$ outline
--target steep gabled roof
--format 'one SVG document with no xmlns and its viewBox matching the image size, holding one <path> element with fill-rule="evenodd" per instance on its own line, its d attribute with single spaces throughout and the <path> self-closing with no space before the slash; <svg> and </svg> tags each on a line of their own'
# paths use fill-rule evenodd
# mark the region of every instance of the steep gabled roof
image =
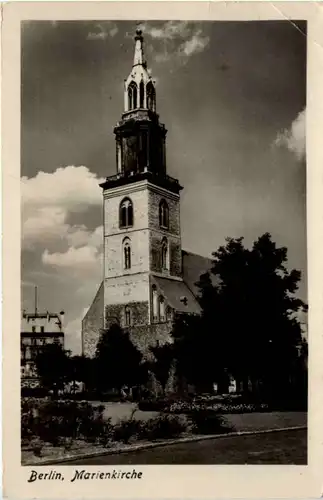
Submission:
<svg viewBox="0 0 323 500">
<path fill-rule="evenodd" d="M 212 259 L 199 255 L 189 252 L 182 250 L 182 259 L 183 279 L 188 287 L 197 298 L 199 291 L 196 284 L 199 280 L 201 275 L 205 273 L 210 271 L 212 267 Z M 212 274 L 210 274 L 213 284 L 216 284 L 218 281 L 217 277 Z"/>
<path fill-rule="evenodd" d="M 153 276 L 153 279 L 159 290 L 163 295 L 167 301 L 170 306 L 177 311 L 183 313 L 199 314 L 201 311 L 199 304 L 194 295 L 190 289 L 184 281 L 161 277 L 157 276 Z"/>
</svg>

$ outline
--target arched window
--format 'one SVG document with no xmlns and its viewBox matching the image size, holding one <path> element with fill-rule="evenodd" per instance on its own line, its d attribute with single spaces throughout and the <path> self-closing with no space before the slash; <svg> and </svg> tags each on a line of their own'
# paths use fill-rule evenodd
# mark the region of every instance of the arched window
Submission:
<svg viewBox="0 0 323 500">
<path fill-rule="evenodd" d="M 161 296 L 159 298 L 159 314 L 160 322 L 165 322 L 165 303 L 164 298 L 165 297 Z"/>
<path fill-rule="evenodd" d="M 166 321 L 171 321 L 172 319 L 172 310 L 170 306 L 167 306 L 166 311 Z"/>
<path fill-rule="evenodd" d="M 142 80 L 140 83 L 139 91 L 140 95 L 140 106 L 138 107 L 143 108 L 144 106 L 144 84 Z"/>
<path fill-rule="evenodd" d="M 157 290 L 155 285 L 153 285 L 152 288 L 152 297 L 153 321 L 156 322 L 158 321 L 159 317 L 158 297 L 158 295 Z"/>
<path fill-rule="evenodd" d="M 124 269 L 127 270 L 131 268 L 131 247 L 129 238 L 126 238 L 123 242 L 123 255 Z"/>
<path fill-rule="evenodd" d="M 167 229 L 168 229 L 169 225 L 169 210 L 167 202 L 163 199 L 160 201 L 159 208 L 159 221 L 160 227 Z"/>
<path fill-rule="evenodd" d="M 161 260 L 162 270 L 167 270 L 168 268 L 168 243 L 166 238 L 165 237 L 162 241 L 161 250 Z"/>
<path fill-rule="evenodd" d="M 128 89 L 128 105 L 129 111 L 137 108 L 137 86 L 135 82 L 133 81 L 129 84 Z"/>
<path fill-rule="evenodd" d="M 131 324 L 131 310 L 129 306 L 126 306 L 125 309 L 125 324 L 126 326 L 130 326 Z"/>
<path fill-rule="evenodd" d="M 151 110 L 151 111 L 155 111 L 156 109 L 156 97 L 154 85 L 153 86 L 152 82 L 148 82 L 147 87 L 146 85 L 147 101 L 147 108 Z"/>
<path fill-rule="evenodd" d="M 131 227 L 133 224 L 133 206 L 132 201 L 128 198 L 124 198 L 120 204 L 119 217 L 119 226 L 120 228 Z"/>
</svg>

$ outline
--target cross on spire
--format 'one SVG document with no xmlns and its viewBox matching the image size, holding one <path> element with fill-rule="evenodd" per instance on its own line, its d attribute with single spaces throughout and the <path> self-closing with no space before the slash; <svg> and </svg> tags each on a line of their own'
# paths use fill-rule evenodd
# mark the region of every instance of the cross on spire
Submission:
<svg viewBox="0 0 323 500">
<path fill-rule="evenodd" d="M 133 66 L 141 65 L 146 68 L 146 62 L 144 57 L 143 42 L 142 30 L 138 28 L 137 27 L 135 38 L 134 36 L 135 42 L 135 46 L 134 61 Z"/>
</svg>

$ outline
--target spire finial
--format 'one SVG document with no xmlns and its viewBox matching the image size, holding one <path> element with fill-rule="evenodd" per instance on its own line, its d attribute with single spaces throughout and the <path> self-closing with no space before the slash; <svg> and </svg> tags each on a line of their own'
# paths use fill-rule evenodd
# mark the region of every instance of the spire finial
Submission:
<svg viewBox="0 0 323 500">
<path fill-rule="evenodd" d="M 136 34 L 134 38 L 135 40 L 135 48 L 134 61 L 133 66 L 139 65 L 146 66 L 146 63 L 144 57 L 143 45 L 143 41 L 142 30 L 138 27 L 136 30 Z"/>
</svg>

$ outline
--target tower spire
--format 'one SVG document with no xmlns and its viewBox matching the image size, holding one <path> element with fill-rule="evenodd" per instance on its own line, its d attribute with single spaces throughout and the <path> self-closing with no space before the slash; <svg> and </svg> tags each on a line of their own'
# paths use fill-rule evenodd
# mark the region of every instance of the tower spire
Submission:
<svg viewBox="0 0 323 500">
<path fill-rule="evenodd" d="M 135 40 L 135 46 L 134 59 L 133 66 L 142 65 L 140 66 L 146 67 L 146 62 L 144 57 L 143 42 L 142 30 L 138 28 L 136 31 L 136 34 L 134 38 Z"/>
</svg>

